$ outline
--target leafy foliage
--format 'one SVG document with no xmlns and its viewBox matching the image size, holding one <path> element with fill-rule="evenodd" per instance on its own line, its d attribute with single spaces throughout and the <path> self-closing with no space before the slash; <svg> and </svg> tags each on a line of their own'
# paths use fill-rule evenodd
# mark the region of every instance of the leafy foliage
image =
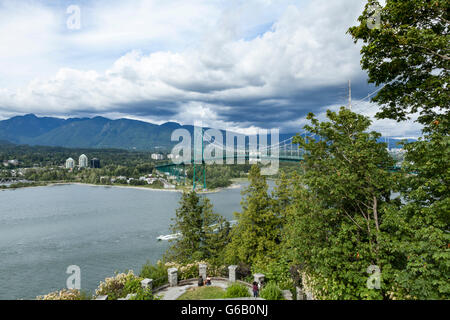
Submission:
<svg viewBox="0 0 450 320">
<path fill-rule="evenodd" d="M 382 290 L 369 290 L 366 286 L 368 275 L 365 270 L 371 265 L 376 265 L 386 272 L 390 267 L 390 257 L 384 250 L 386 234 L 382 230 L 385 210 L 398 207 L 400 201 L 390 201 L 391 193 L 395 184 L 395 175 L 387 170 L 394 164 L 387 152 L 384 144 L 377 143 L 378 133 L 366 131 L 371 123 L 368 119 L 342 107 L 339 113 L 327 112 L 328 121 L 320 122 L 311 113 L 308 117 L 312 124 L 305 126 L 305 130 L 318 139 L 306 139 L 299 136 L 294 139 L 306 152 L 304 167 L 305 171 L 295 185 L 292 205 L 289 210 L 288 222 L 286 226 L 287 251 L 295 263 L 302 264 L 305 272 L 315 278 L 314 289 L 325 297 L 342 299 L 383 298 L 387 293 Z"/>
<path fill-rule="evenodd" d="M 101 282 L 95 293 L 97 297 L 98 296 L 103 295 L 108 295 L 108 300 L 116 300 L 119 298 L 124 298 L 127 294 L 132 293 L 140 286 L 140 280 L 143 280 L 134 275 L 132 271 L 127 272 L 129 273 L 119 273 L 115 275 L 115 277 L 106 278 L 105 281 Z"/>
<path fill-rule="evenodd" d="M 448 91 L 450 59 L 449 10 L 449 1 L 427 0 L 386 1 L 386 6 L 379 8 L 381 15 L 381 28 L 371 29 L 367 27 L 367 20 L 372 13 L 370 7 L 378 2 L 370 0 L 359 19 L 360 25 L 348 29 L 355 41 L 362 40 L 364 44 L 362 51 L 362 67 L 369 72 L 369 81 L 378 84 L 387 83 L 373 100 L 383 105 L 382 111 L 377 115 L 381 118 L 403 120 L 419 112 L 417 121 L 423 125 L 424 137 L 418 141 L 403 145 L 407 152 L 404 164 L 405 171 L 418 173 L 407 177 L 402 182 L 401 193 L 406 202 L 400 210 L 391 210 L 389 219 L 385 220 L 385 227 L 389 229 L 393 237 L 390 245 L 392 252 L 397 258 L 396 268 L 393 272 L 397 287 L 395 298 L 436 299 L 448 299 L 450 292 L 448 281 L 450 255 L 449 216 L 449 121 L 450 95 Z"/>
<path fill-rule="evenodd" d="M 245 286 L 239 283 L 232 283 L 226 290 L 226 292 L 224 298 L 231 299 L 229 298 L 233 298 L 250 297 L 251 296 L 248 288 Z"/>
<path fill-rule="evenodd" d="M 131 297 L 130 300 L 158 300 L 161 299 L 153 295 L 152 291 L 149 289 L 144 289 L 140 287 L 134 291 L 134 296 Z"/>
<path fill-rule="evenodd" d="M 433 299 L 447 299 L 450 295 L 450 286 L 448 282 L 448 276 L 450 272 L 450 252 L 449 248 L 450 238 L 449 230 L 450 210 L 449 190 L 450 180 L 450 147 L 450 138 L 448 134 L 448 121 L 446 119 L 423 139 L 405 146 L 408 151 L 404 165 L 405 170 L 419 172 L 415 175 L 409 175 L 403 180 L 401 193 L 406 202 L 399 211 L 391 212 L 392 217 L 386 224 L 395 236 L 393 250 L 398 255 L 404 255 L 395 275 L 399 291 L 398 298 Z"/>
<path fill-rule="evenodd" d="M 167 269 L 168 269 L 163 262 L 159 261 L 155 264 L 151 264 L 148 260 L 148 262 L 142 266 L 140 273 L 140 277 L 145 278 L 152 279 L 153 281 L 153 287 L 155 287 L 156 288 L 165 284 L 168 282 Z"/>
<path fill-rule="evenodd" d="M 378 93 L 373 100 L 383 106 L 378 117 L 404 120 L 417 112 L 421 112 L 417 121 L 429 127 L 442 111 L 447 112 L 450 106 L 448 86 L 450 79 L 449 69 L 450 65 L 450 39 L 449 30 L 450 10 L 448 1 L 434 0 L 405 0 L 401 1 L 387 0 L 385 6 L 381 7 L 377 0 L 369 0 L 363 13 L 359 18 L 360 25 L 350 28 L 349 32 L 356 41 L 363 41 L 361 65 L 368 72 L 369 81 L 377 85 L 386 84 Z M 373 8 L 377 8 L 380 15 L 380 28 L 370 28 L 370 21 L 377 12 Z"/>
<path fill-rule="evenodd" d="M 283 296 L 282 292 L 275 282 L 268 282 L 261 290 L 260 295 L 263 299 L 270 300 L 283 300 Z"/>
<path fill-rule="evenodd" d="M 62 290 L 53 292 L 42 296 L 38 296 L 37 299 L 40 300 L 90 300 L 91 298 L 88 294 L 82 291 L 75 289 L 64 289 Z"/>
</svg>

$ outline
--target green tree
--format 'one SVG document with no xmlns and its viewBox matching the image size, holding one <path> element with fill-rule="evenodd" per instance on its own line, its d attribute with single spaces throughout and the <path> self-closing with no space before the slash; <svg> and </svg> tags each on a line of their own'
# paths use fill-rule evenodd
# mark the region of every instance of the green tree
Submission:
<svg viewBox="0 0 450 320">
<path fill-rule="evenodd" d="M 418 174 L 410 174 L 403 180 L 401 193 L 404 198 L 405 203 L 400 210 L 396 210 L 391 213 L 391 218 L 385 224 L 396 237 L 393 239 L 392 252 L 398 256 L 404 256 L 395 270 L 395 276 L 400 293 L 398 297 L 417 299 L 448 299 L 450 295 L 450 285 L 447 278 L 450 273 L 450 252 L 449 248 L 450 238 L 449 230 L 450 210 L 449 188 L 450 184 L 450 170 L 449 166 L 450 140 L 448 133 L 448 121 L 446 120 L 438 124 L 441 128 L 432 130 L 425 139 L 421 139 L 417 142 L 406 145 L 407 153 L 403 167 L 406 172 L 418 172 Z"/>
<path fill-rule="evenodd" d="M 221 252 L 226 245 L 229 231 L 229 225 L 222 216 L 213 212 L 213 208 L 208 198 L 204 197 L 200 197 L 193 191 L 188 193 L 183 193 L 180 203 L 180 207 L 176 210 L 176 215 L 171 226 L 171 232 L 180 235 L 177 239 L 172 240 L 173 244 L 169 249 L 167 253 L 167 258 L 179 262 L 190 262 L 198 260 L 214 258 Z"/>
<path fill-rule="evenodd" d="M 368 72 L 369 82 L 379 85 L 386 84 L 378 93 L 373 101 L 382 105 L 382 110 L 377 116 L 399 120 L 405 120 L 412 114 L 420 112 L 418 121 L 426 126 L 430 126 L 435 119 L 441 117 L 443 112 L 448 113 L 450 105 L 449 97 L 450 37 L 449 33 L 450 5 L 448 1 L 438 0 L 387 0 L 384 8 L 375 0 L 369 0 L 363 13 L 359 18 L 360 24 L 350 28 L 349 32 L 355 41 L 362 41 L 364 44 L 361 50 L 362 57 L 361 62 L 362 68 Z M 378 27 L 370 23 L 377 15 L 380 19 Z"/>
<path fill-rule="evenodd" d="M 379 28 L 370 28 L 367 22 L 373 14 L 373 5 L 378 2 L 370 0 L 359 19 L 360 25 L 348 29 L 355 41 L 363 41 L 361 65 L 369 73 L 369 81 L 377 85 L 386 84 L 379 92 L 373 100 L 382 105 L 382 110 L 377 116 L 381 118 L 390 118 L 399 121 L 404 120 L 414 114 L 419 113 L 417 121 L 424 126 L 424 137 L 416 142 L 404 145 L 407 152 L 404 165 L 405 171 L 418 173 L 407 176 L 402 185 L 402 195 L 407 202 L 400 211 L 393 211 L 389 226 L 392 233 L 396 235 L 396 243 L 391 245 L 398 256 L 405 255 L 396 272 L 397 284 L 404 297 L 413 298 L 448 298 L 450 291 L 448 280 L 450 255 L 448 243 L 450 243 L 449 226 L 449 122 L 450 95 L 448 91 L 450 59 L 449 10 L 450 5 L 449 1 L 433 0 L 411 0 L 399 1 L 387 0 L 384 7 L 379 6 L 380 22 Z"/>
<path fill-rule="evenodd" d="M 306 151 L 304 166 L 306 170 L 295 185 L 294 202 L 289 211 L 286 227 L 287 245 L 293 261 L 297 264 L 303 265 L 303 271 L 315 280 L 313 286 L 319 296 L 334 299 L 359 299 L 363 298 L 380 299 L 385 297 L 390 287 L 389 278 L 383 278 L 382 290 L 369 290 L 366 284 L 369 275 L 365 272 L 369 266 L 376 265 L 382 270 L 383 274 L 391 268 L 390 256 L 386 252 L 385 243 L 389 235 L 383 231 L 384 214 L 387 209 L 400 203 L 390 199 L 395 183 L 393 174 L 388 170 L 393 164 L 393 160 L 387 152 L 385 144 L 376 143 L 381 134 L 374 132 L 366 132 L 371 123 L 369 119 L 342 107 L 338 113 L 327 111 L 328 121 L 320 122 L 310 113 L 307 118 L 313 123 L 303 128 L 315 139 L 296 136 L 293 141 Z"/>
<path fill-rule="evenodd" d="M 232 237 L 231 242 L 227 250 L 227 257 L 228 261 L 233 263 L 240 262 L 256 266 L 263 265 L 269 261 L 277 258 L 281 240 L 281 231 L 282 219 L 273 210 L 273 202 L 268 192 L 268 185 L 265 177 L 261 175 L 260 168 L 255 165 L 250 169 L 249 178 L 250 184 L 242 193 L 245 198 L 241 203 L 242 207 L 242 213 L 235 213 L 238 223 L 232 230 Z"/>
<path fill-rule="evenodd" d="M 282 170 L 279 177 L 276 181 L 276 186 L 272 194 L 273 211 L 281 220 L 281 226 L 285 225 L 286 212 L 286 208 L 288 208 L 292 202 L 293 182 L 297 180 L 297 174 L 295 171 L 288 175 Z"/>
</svg>

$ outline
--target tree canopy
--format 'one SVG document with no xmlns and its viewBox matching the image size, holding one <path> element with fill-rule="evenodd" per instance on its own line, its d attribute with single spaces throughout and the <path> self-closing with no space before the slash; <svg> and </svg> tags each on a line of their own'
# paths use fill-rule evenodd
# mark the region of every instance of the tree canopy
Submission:
<svg viewBox="0 0 450 320">
<path fill-rule="evenodd" d="M 399 120 L 405 120 L 414 114 L 419 113 L 418 121 L 425 126 L 430 126 L 432 122 L 444 115 L 448 115 L 450 105 L 449 96 L 450 36 L 449 32 L 450 8 L 449 1 L 437 0 L 387 0 L 384 8 L 375 0 L 369 0 L 362 15 L 358 18 L 360 25 L 349 28 L 349 32 L 355 41 L 363 41 L 361 64 L 362 68 L 368 72 L 369 82 L 379 85 L 385 85 L 372 101 L 379 103 L 382 107 L 379 117 Z M 379 19 L 379 24 L 373 24 L 372 19 Z"/>
</svg>

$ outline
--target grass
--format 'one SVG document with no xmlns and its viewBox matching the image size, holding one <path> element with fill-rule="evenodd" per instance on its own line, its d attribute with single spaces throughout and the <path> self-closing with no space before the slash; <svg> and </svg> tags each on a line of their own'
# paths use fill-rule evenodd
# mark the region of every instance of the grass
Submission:
<svg viewBox="0 0 450 320">
<path fill-rule="evenodd" d="M 216 299 L 220 299 L 224 298 L 225 292 L 225 290 L 219 287 L 207 286 L 203 287 L 191 288 L 177 299 L 178 300 L 199 300 Z"/>
</svg>

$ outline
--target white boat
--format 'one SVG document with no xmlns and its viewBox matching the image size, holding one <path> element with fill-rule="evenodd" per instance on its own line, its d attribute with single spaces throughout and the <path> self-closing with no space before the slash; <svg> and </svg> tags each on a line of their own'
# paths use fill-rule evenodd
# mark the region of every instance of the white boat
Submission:
<svg viewBox="0 0 450 320">
<path fill-rule="evenodd" d="M 178 234 L 162 235 L 158 236 L 157 239 L 159 241 L 166 241 L 176 239 L 180 237 L 181 235 L 181 233 L 176 233 Z M 234 226 L 237 222 L 237 220 L 233 220 L 229 222 L 230 224 L 230 226 Z M 218 230 L 218 228 L 214 229 L 214 232 L 217 232 Z M 215 226 L 214 224 L 213 226 Z"/>
<path fill-rule="evenodd" d="M 179 233 L 177 234 L 165 235 L 161 235 L 157 237 L 157 240 L 160 241 L 166 241 L 170 240 L 175 239 L 181 236 L 181 234 Z"/>
</svg>

